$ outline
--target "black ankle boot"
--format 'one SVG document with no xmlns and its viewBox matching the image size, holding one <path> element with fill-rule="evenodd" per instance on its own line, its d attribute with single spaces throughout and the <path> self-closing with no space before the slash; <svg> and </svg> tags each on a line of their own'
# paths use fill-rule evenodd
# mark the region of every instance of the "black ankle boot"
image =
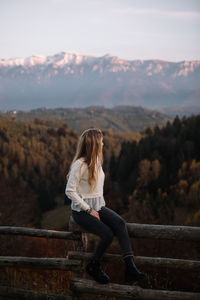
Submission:
<svg viewBox="0 0 200 300">
<path fill-rule="evenodd" d="M 93 277 L 93 279 L 99 283 L 106 284 L 110 282 L 110 278 L 109 277 L 102 269 L 99 261 L 94 259 L 91 259 L 89 263 L 88 263 L 86 267 L 86 271 L 89 275 Z"/>
<path fill-rule="evenodd" d="M 125 281 L 131 283 L 132 281 L 132 283 L 136 281 L 141 280 L 147 279 L 147 275 L 144 273 L 139 271 L 136 266 L 134 262 L 133 256 L 129 256 L 124 259 L 124 260 L 126 264 L 125 277 Z"/>
</svg>

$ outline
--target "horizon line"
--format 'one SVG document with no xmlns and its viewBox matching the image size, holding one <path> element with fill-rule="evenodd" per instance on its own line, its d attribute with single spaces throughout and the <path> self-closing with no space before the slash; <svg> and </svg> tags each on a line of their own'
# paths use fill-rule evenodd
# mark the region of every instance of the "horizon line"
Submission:
<svg viewBox="0 0 200 300">
<path fill-rule="evenodd" d="M 74 52 L 70 51 L 60 51 L 53 54 L 46 54 L 48 55 L 40 54 L 34 54 L 27 56 L 15 56 L 7 58 L 1 58 L 0 56 L 0 60 L 4 60 L 4 61 L 16 59 L 27 59 L 33 57 L 50 57 L 54 56 L 58 54 L 71 54 L 83 56 L 97 58 L 106 57 L 116 57 L 126 61 L 158 61 L 176 63 L 185 62 L 200 61 L 200 58 L 192 59 L 174 60 L 170 60 L 158 58 L 149 58 L 145 59 L 139 58 L 132 59 L 122 58 L 121 56 L 113 55 L 109 53 L 107 53 L 103 55 L 95 55 L 82 53 L 75 51 Z"/>
</svg>

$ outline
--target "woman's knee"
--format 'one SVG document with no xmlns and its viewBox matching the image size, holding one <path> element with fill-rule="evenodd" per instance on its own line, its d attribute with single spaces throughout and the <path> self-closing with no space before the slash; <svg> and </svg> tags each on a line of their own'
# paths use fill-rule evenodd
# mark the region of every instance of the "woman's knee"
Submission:
<svg viewBox="0 0 200 300">
<path fill-rule="evenodd" d="M 126 222 L 121 216 L 111 209 L 106 207 L 103 207 L 102 210 L 102 215 L 103 213 L 102 217 L 106 217 L 107 220 L 109 217 L 109 223 L 112 223 L 113 227 L 121 228 L 126 226 Z"/>
<path fill-rule="evenodd" d="M 121 228 L 125 228 L 126 226 L 126 222 L 123 218 L 119 217 L 121 218 L 118 218 L 116 223 L 118 228 L 121 229 Z"/>
<path fill-rule="evenodd" d="M 113 234 L 112 230 L 110 230 L 106 231 L 106 233 L 104 235 L 103 239 L 107 241 L 108 242 L 112 242 L 112 241 L 114 237 L 114 232 Z"/>
</svg>

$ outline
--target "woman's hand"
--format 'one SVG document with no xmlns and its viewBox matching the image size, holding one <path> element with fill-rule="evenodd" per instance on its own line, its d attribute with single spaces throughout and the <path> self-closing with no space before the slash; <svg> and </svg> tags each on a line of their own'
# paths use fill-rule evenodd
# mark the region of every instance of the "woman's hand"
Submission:
<svg viewBox="0 0 200 300">
<path fill-rule="evenodd" d="M 100 220 L 100 217 L 98 212 L 93 209 L 92 210 L 90 214 L 91 215 L 95 217 L 99 220 Z"/>
</svg>

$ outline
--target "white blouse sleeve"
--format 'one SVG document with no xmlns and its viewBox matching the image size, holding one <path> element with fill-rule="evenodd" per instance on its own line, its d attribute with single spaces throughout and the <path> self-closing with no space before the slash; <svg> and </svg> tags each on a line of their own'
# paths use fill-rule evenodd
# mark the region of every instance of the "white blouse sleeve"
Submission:
<svg viewBox="0 0 200 300">
<path fill-rule="evenodd" d="M 77 191 L 77 187 L 79 183 L 81 175 L 81 162 L 79 161 L 75 161 L 72 166 L 68 180 L 65 191 L 65 193 L 69 199 L 71 199 L 74 203 L 74 204 L 79 206 L 81 210 L 83 210 L 85 211 L 91 207 L 78 195 Z"/>
</svg>

